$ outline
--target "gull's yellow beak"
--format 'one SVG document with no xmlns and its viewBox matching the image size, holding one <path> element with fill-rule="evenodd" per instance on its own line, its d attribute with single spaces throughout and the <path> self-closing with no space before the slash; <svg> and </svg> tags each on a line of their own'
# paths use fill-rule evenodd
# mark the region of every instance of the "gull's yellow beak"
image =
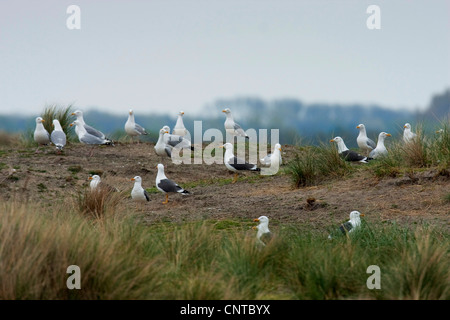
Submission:
<svg viewBox="0 0 450 320">
<path fill-rule="evenodd" d="M 72 127 L 73 125 L 73 123 L 72 123 L 68 126 Z"/>
<path fill-rule="evenodd" d="M 71 113 L 71 115 L 77 115 L 75 113 Z"/>
<path fill-rule="evenodd" d="M 135 181 L 135 179 L 133 178 L 131 178 L 131 181 Z"/>
<path fill-rule="evenodd" d="M 407 128 L 406 124 L 404 127 L 405 128 Z"/>
<path fill-rule="evenodd" d="M 221 111 L 225 113 L 226 111 L 227 110 L 223 110 Z"/>
<path fill-rule="evenodd" d="M 360 215 L 361 216 L 365 216 L 362 212 Z"/>
<path fill-rule="evenodd" d="M 222 146 L 219 146 L 219 148 L 224 148 L 223 144 Z"/>
<path fill-rule="evenodd" d="M 355 128 L 359 129 L 361 127 L 359 125 Z"/>
<path fill-rule="evenodd" d="M 336 140 L 332 139 L 331 138 L 330 142 L 334 142 Z"/>
<path fill-rule="evenodd" d="M 184 115 L 184 112 L 181 112 L 181 115 Z"/>
<path fill-rule="evenodd" d="M 164 133 L 169 133 L 169 131 L 165 131 Z"/>
<path fill-rule="evenodd" d="M 258 228 L 255 226 L 252 227 L 253 230 L 257 230 Z"/>
<path fill-rule="evenodd" d="M 391 134 L 386 134 L 386 136 L 391 136 Z"/>
<path fill-rule="evenodd" d="M 44 118 L 43 120 L 42 118 L 41 122 L 45 122 Z"/>
<path fill-rule="evenodd" d="M 280 146 L 279 151 L 282 151 L 281 147 Z"/>
<path fill-rule="evenodd" d="M 259 222 L 259 219 L 255 219 L 252 221 L 256 222 Z"/>
<path fill-rule="evenodd" d="M 88 180 L 92 180 L 93 178 L 92 177 L 88 177 Z"/>
</svg>

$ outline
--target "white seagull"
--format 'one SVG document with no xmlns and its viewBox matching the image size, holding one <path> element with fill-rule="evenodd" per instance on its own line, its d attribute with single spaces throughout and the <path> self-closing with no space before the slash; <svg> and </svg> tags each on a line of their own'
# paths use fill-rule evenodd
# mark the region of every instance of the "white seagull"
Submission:
<svg viewBox="0 0 450 320">
<path fill-rule="evenodd" d="M 224 161 L 224 163 L 228 170 L 229 170 L 235 173 L 232 183 L 236 183 L 238 176 L 238 172 L 247 170 L 252 171 L 260 171 L 262 170 L 256 166 L 258 165 L 248 163 L 244 160 L 238 158 L 234 156 L 233 151 L 233 145 L 230 143 L 225 143 L 224 145 L 219 147 L 220 148 L 225 148 Z"/>
<path fill-rule="evenodd" d="M 391 134 L 385 132 L 381 132 L 378 137 L 376 148 L 370 152 L 369 157 L 376 159 L 382 156 L 384 156 L 388 154 L 388 152 L 384 144 L 385 138 L 391 136 Z"/>
<path fill-rule="evenodd" d="M 222 110 L 226 115 L 226 119 L 224 124 L 226 132 L 230 134 L 232 136 L 239 136 L 244 137 L 247 139 L 249 139 L 248 135 L 245 132 L 239 124 L 234 121 L 233 117 L 229 108 L 226 108 Z"/>
<path fill-rule="evenodd" d="M 92 135 L 101 139 L 106 139 L 106 136 L 100 131 L 86 124 L 83 117 L 83 112 L 80 110 L 76 110 L 76 111 L 71 114 L 71 115 L 75 115 L 79 124 L 75 129 L 76 134 L 78 135 L 78 129 L 79 131 L 80 127 L 84 127 L 85 131 L 86 131 L 91 135 Z"/>
<path fill-rule="evenodd" d="M 62 128 L 60 123 L 59 120 L 55 119 L 52 122 L 54 129 L 51 134 L 51 140 L 52 142 L 56 147 L 59 152 L 61 152 L 63 148 L 66 144 L 66 135 Z"/>
<path fill-rule="evenodd" d="M 330 140 L 330 142 L 334 142 L 337 144 L 338 150 L 339 155 L 346 161 L 350 161 L 353 162 L 355 161 L 364 163 L 368 163 L 369 158 L 361 155 L 353 150 L 349 150 L 346 146 L 343 140 L 340 136 L 338 136 Z"/>
<path fill-rule="evenodd" d="M 157 142 L 154 147 L 156 154 L 162 157 L 166 156 L 171 157 L 172 151 L 172 146 L 169 146 L 171 145 L 165 143 L 164 135 L 168 133 L 168 131 L 163 129 L 160 129 L 159 137 Z"/>
<path fill-rule="evenodd" d="M 158 172 L 156 178 L 156 185 L 157 189 L 165 194 L 166 200 L 162 203 L 167 205 L 168 201 L 168 193 L 179 193 L 183 195 L 188 195 L 191 193 L 190 192 L 184 189 L 177 184 L 173 181 L 167 178 L 164 172 L 164 168 L 163 164 L 158 164 L 157 166 Z"/>
<path fill-rule="evenodd" d="M 417 135 L 417 134 L 412 132 L 411 129 L 411 125 L 408 123 L 407 122 L 404 126 L 403 137 L 404 142 L 407 143 L 412 142 L 416 139 Z"/>
<path fill-rule="evenodd" d="M 182 136 L 168 133 L 170 132 L 170 127 L 166 125 L 162 129 L 166 131 L 166 133 L 164 133 L 164 142 L 166 145 L 170 145 L 171 147 L 182 148 L 188 148 L 192 150 L 193 150 L 193 148 L 190 141 Z"/>
<path fill-rule="evenodd" d="M 135 119 L 134 114 L 132 109 L 130 109 L 128 119 L 125 124 L 125 130 L 128 136 L 130 136 L 133 142 L 133 137 L 142 135 L 146 135 L 148 134 L 146 130 L 141 126 L 135 122 Z"/>
<path fill-rule="evenodd" d="M 361 220 L 360 217 L 365 215 L 364 214 L 359 212 L 360 211 L 352 211 L 350 214 L 350 220 L 340 225 L 339 230 L 344 234 L 350 233 L 359 228 L 361 224 Z M 328 239 L 332 239 L 331 233 L 328 237 Z"/>
<path fill-rule="evenodd" d="M 136 176 L 130 180 L 134 182 L 134 186 L 131 192 L 131 196 L 133 200 L 137 202 L 141 202 L 150 201 L 150 199 L 149 195 L 146 190 L 142 187 L 142 178 L 139 176 Z"/>
<path fill-rule="evenodd" d="M 74 122 L 69 125 L 72 126 L 76 126 L 75 128 L 79 141 L 84 144 L 93 145 L 93 146 L 89 154 L 89 158 L 92 155 L 95 145 L 114 145 L 112 141 L 108 139 L 95 136 L 87 132 L 84 126 L 77 120 L 74 121 Z"/>
<path fill-rule="evenodd" d="M 268 217 L 264 216 L 260 216 L 259 218 L 255 219 L 254 218 L 254 222 L 259 222 L 259 226 L 255 226 L 252 228 L 257 230 L 257 239 L 258 243 L 264 246 L 272 239 L 272 234 L 269 229 L 268 227 L 269 221 Z"/>
<path fill-rule="evenodd" d="M 40 145 L 46 145 L 50 143 L 50 135 L 43 125 L 43 122 L 45 122 L 42 117 L 37 117 L 35 121 L 36 123 L 36 127 L 34 133 L 34 139 L 38 144 L 38 146 L 35 152 L 37 153 Z"/>
<path fill-rule="evenodd" d="M 174 128 L 172 134 L 184 137 L 187 133 L 187 130 L 184 125 L 182 117 L 183 117 L 184 113 L 183 111 L 180 111 L 178 114 L 177 120 Z"/>
<path fill-rule="evenodd" d="M 272 165 L 272 164 L 280 166 L 282 163 L 281 151 L 281 146 L 279 143 L 275 144 L 275 145 L 273 153 L 269 153 L 268 155 L 261 159 L 260 160 L 262 166 L 266 166 L 268 167 Z"/>
<path fill-rule="evenodd" d="M 359 147 L 363 152 L 364 154 L 368 155 L 372 150 L 376 148 L 376 145 L 374 141 L 367 137 L 365 125 L 364 124 L 360 124 L 355 128 L 359 129 L 359 134 L 357 138 L 357 143 Z"/>
</svg>

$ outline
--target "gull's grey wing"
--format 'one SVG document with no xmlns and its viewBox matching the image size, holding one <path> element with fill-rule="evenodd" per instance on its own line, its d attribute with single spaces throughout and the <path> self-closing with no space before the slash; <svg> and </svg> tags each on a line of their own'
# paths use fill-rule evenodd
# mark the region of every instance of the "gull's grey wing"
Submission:
<svg viewBox="0 0 450 320">
<path fill-rule="evenodd" d="M 147 201 L 150 201 L 150 198 L 148 193 L 144 188 L 144 196 L 145 196 Z"/>
<path fill-rule="evenodd" d="M 344 223 L 338 228 L 342 231 L 341 232 L 345 234 L 346 232 L 350 232 L 351 229 L 353 229 L 353 225 L 348 221 Z"/>
<path fill-rule="evenodd" d="M 251 164 L 243 160 L 236 157 L 233 157 L 229 159 L 228 164 L 237 170 L 255 170 L 257 165 Z"/>
<path fill-rule="evenodd" d="M 85 123 L 84 127 L 89 134 L 102 139 L 105 139 L 105 135 L 100 131 L 86 124 Z"/>
<path fill-rule="evenodd" d="M 60 131 L 53 131 L 51 135 L 51 140 L 53 144 L 61 146 L 65 146 L 66 142 L 66 136 L 64 132 Z"/>
<path fill-rule="evenodd" d="M 182 188 L 176 184 L 176 183 L 169 179 L 161 179 L 157 186 L 166 192 L 179 192 L 183 191 L 183 188 Z"/>
<path fill-rule="evenodd" d="M 84 134 L 80 140 L 80 142 L 87 144 L 106 144 L 106 141 L 103 139 L 93 135 L 89 134 Z"/>
<path fill-rule="evenodd" d="M 138 124 L 136 122 L 135 127 L 135 129 L 139 134 L 146 135 L 148 134 L 144 128 Z"/>
<path fill-rule="evenodd" d="M 170 157 L 171 157 L 172 147 L 168 145 L 166 145 L 165 148 L 166 154 Z"/>
<path fill-rule="evenodd" d="M 367 138 L 367 145 L 373 149 L 377 148 L 376 147 L 376 143 L 372 140 L 369 138 Z"/>
</svg>

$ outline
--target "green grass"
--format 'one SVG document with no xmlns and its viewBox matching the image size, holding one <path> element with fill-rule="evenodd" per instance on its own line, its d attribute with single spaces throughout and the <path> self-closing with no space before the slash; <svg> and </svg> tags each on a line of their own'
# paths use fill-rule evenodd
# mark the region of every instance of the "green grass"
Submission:
<svg viewBox="0 0 450 320">
<path fill-rule="evenodd" d="M 323 144 L 319 147 L 311 146 L 303 147 L 296 153 L 295 158 L 286 165 L 285 173 L 290 175 L 294 186 L 298 188 L 298 187 L 315 185 L 327 180 L 343 177 L 352 171 L 351 165 L 347 162 L 341 159 L 335 147 L 333 146 Z"/>
<path fill-rule="evenodd" d="M 236 219 L 217 221 L 208 220 L 183 224 L 155 223 L 147 226 L 118 202 L 108 207 L 105 215 L 86 215 L 73 206 L 59 205 L 42 208 L 36 204 L 1 203 L 0 230 L 0 269 L 0 299 L 247 299 L 450 299 L 450 238 L 448 234 L 424 225 L 409 227 L 393 224 L 363 222 L 361 229 L 347 237 L 343 235 L 332 240 L 327 240 L 328 232 L 336 227 L 330 225 L 328 230 L 308 230 L 305 226 L 275 223 L 271 229 L 275 236 L 272 242 L 262 248 L 256 245 L 252 221 Z M 78 265 L 81 270 L 81 290 L 68 290 L 65 285 L 68 275 L 65 271 L 69 265 Z M 366 286 L 369 265 L 378 265 L 381 270 L 381 290 L 369 290 Z"/>
</svg>

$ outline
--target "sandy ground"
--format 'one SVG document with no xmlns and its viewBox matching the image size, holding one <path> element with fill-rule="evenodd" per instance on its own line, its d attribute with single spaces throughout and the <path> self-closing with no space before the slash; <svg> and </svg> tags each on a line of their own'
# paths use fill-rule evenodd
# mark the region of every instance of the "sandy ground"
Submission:
<svg viewBox="0 0 450 320">
<path fill-rule="evenodd" d="M 155 187 L 156 166 L 162 159 L 155 154 L 152 143 L 129 144 L 121 143 L 113 147 L 105 146 L 96 146 L 92 157 L 86 157 L 92 147 L 78 144 L 70 144 L 60 156 L 53 147 L 42 147 L 41 153 L 35 154 L 35 148 L 23 149 L 0 148 L 0 201 L 14 198 L 19 201 L 46 202 L 55 203 L 66 197 L 73 197 L 87 186 L 90 174 L 101 174 L 102 181 L 114 186 L 122 191 L 131 208 L 140 212 L 148 223 L 159 221 L 176 222 L 209 219 L 253 219 L 263 215 L 268 216 L 273 224 L 296 222 L 309 227 L 321 229 L 348 219 L 349 211 L 356 210 L 365 213 L 367 219 L 374 221 L 397 221 L 403 223 L 415 223 L 423 221 L 450 229 L 450 203 L 444 200 L 444 196 L 450 194 L 450 176 L 436 176 L 432 170 L 424 171 L 411 177 L 388 178 L 379 180 L 366 170 L 360 170 L 345 179 L 331 181 L 312 187 L 294 189 L 289 177 L 282 170 L 275 176 L 263 176 L 253 172 L 245 172 L 235 184 L 229 183 L 233 176 L 222 164 L 208 165 L 204 164 L 174 165 L 168 157 L 163 160 L 167 177 L 182 185 L 191 192 L 191 196 L 169 195 L 169 204 L 163 205 L 164 195 L 158 192 L 150 194 L 151 201 L 137 207 L 129 196 L 134 183 L 130 179 L 137 175 L 142 176 L 144 189 Z M 295 146 L 282 146 L 284 164 L 295 155 Z M 308 205 L 307 198 L 314 198 L 315 202 Z M 8 175 L 14 167 L 17 172 Z"/>
</svg>

